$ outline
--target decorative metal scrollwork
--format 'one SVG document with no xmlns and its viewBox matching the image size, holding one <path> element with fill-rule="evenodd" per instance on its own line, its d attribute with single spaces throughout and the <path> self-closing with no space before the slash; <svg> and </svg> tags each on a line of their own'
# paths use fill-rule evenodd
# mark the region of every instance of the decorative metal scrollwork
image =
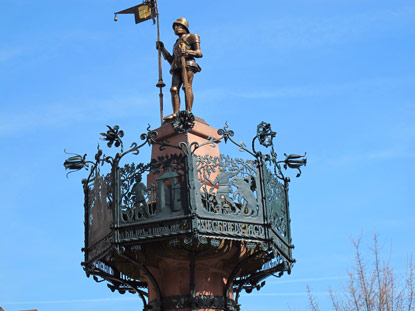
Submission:
<svg viewBox="0 0 415 311">
<path fill-rule="evenodd" d="M 151 195 L 151 188 L 147 188 L 145 184 L 142 181 L 142 176 L 144 172 L 149 171 L 150 167 L 150 164 L 145 164 L 141 163 L 137 164 L 131 163 L 133 164 L 127 164 L 120 169 L 121 199 L 120 197 L 121 205 L 121 213 L 122 215 L 121 220 L 125 222 L 135 222 L 142 218 L 147 218 L 155 212 L 150 207 L 148 203 Z"/>
<path fill-rule="evenodd" d="M 145 141 L 146 142 L 150 145 L 150 144 L 155 142 L 155 140 L 154 140 L 158 135 L 157 131 L 151 130 L 151 126 L 148 124 L 147 131 L 147 133 L 143 133 L 140 135 L 140 139 Z M 137 143 L 133 142 L 131 146 L 137 146 Z"/>
<path fill-rule="evenodd" d="M 227 122 L 226 121 L 224 128 L 217 131 L 218 134 L 222 136 L 226 144 L 227 140 L 234 136 L 234 131 L 230 130 L 228 130 L 229 126 Z"/>
<path fill-rule="evenodd" d="M 271 225 L 272 229 L 278 233 L 282 237 L 286 238 L 288 234 L 288 226 L 289 216 L 287 212 L 288 206 L 288 202 L 286 196 L 286 190 L 283 184 L 279 182 L 275 175 L 274 175 L 266 168 L 264 179 L 264 183 L 265 187 L 266 195 L 267 210 L 268 220 Z"/>
<path fill-rule="evenodd" d="M 197 295 L 193 298 L 190 296 L 184 296 L 173 296 L 163 297 L 162 304 L 163 310 L 168 309 L 185 309 L 189 308 L 202 309 L 212 309 L 232 311 L 240 311 L 239 307 L 232 298 L 227 301 L 228 305 L 227 306 L 223 296 L 203 295 Z M 156 300 L 148 304 L 144 309 L 144 311 L 156 310 L 160 310 L 160 306 L 157 306 Z"/>
<path fill-rule="evenodd" d="M 304 153 L 304 156 L 293 154 L 289 155 L 283 154 L 287 157 L 283 160 L 277 161 L 277 154 L 274 149 L 273 139 L 276 137 L 276 132 L 272 131 L 270 123 L 262 122 L 257 125 L 257 134 L 252 141 L 252 150 L 249 150 L 243 142 L 239 143 L 235 142 L 232 138 L 234 134 L 233 130 L 228 130 L 228 125 L 227 123 L 223 129 L 218 130 L 218 134 L 221 135 L 226 144 L 228 140 L 240 148 L 238 150 L 246 152 L 254 156 L 260 164 L 263 162 L 272 164 L 274 173 L 277 177 L 285 182 L 289 182 L 291 180 L 285 177 L 282 171 L 280 164 L 283 164 L 283 169 L 292 168 L 298 170 L 297 178 L 301 175 L 301 167 L 306 165 L 307 161 Z M 269 153 L 263 153 L 256 150 L 255 143 L 257 139 L 261 146 L 268 148 L 270 147 Z"/>
<path fill-rule="evenodd" d="M 170 171 L 181 172 L 181 174 L 184 174 L 185 170 L 185 158 L 184 154 L 172 154 L 164 156 L 160 156 L 156 159 L 152 159 L 150 166 L 152 174 L 160 174 L 163 172 Z"/>
<path fill-rule="evenodd" d="M 210 213 L 240 215 L 246 217 L 257 217 L 259 208 L 257 186 L 257 175 L 255 162 L 251 160 L 245 161 L 241 159 L 233 159 L 222 154 L 220 158 L 207 156 L 198 156 L 196 162 L 199 178 L 201 181 L 201 186 L 200 190 L 205 209 Z"/>
<path fill-rule="evenodd" d="M 170 154 L 172 155 L 162 156 L 152 160 L 149 164 L 138 163 L 140 164 L 127 164 L 122 168 L 120 168 L 121 198 L 121 221 L 128 223 L 135 222 L 144 219 L 150 218 L 157 215 L 163 211 L 167 213 L 168 209 L 172 212 L 183 210 L 185 208 L 183 200 L 185 194 L 184 175 L 186 171 L 185 166 L 185 158 L 183 154 Z M 146 186 L 143 182 L 143 173 L 148 172 L 149 170 L 155 175 L 160 175 L 153 184 Z"/>
</svg>

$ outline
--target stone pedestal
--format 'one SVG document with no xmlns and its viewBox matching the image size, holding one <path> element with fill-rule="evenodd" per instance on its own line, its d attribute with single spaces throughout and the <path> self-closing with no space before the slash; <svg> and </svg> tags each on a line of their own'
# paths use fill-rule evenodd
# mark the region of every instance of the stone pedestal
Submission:
<svg viewBox="0 0 415 311">
<path fill-rule="evenodd" d="M 145 264 L 152 273 L 159 285 L 165 311 L 176 310 L 184 311 L 199 310 L 210 311 L 223 310 L 224 300 L 228 279 L 236 265 L 247 253 L 239 242 L 224 241 L 220 247 L 208 250 L 198 243 L 195 248 L 195 256 L 193 265 L 191 255 L 183 256 L 184 251 L 178 252 L 178 248 L 166 247 L 161 244 L 152 245 L 151 248 L 145 251 Z M 157 301 L 157 294 L 155 289 L 149 286 L 149 298 L 150 304 Z M 179 308 L 189 300 L 193 297 L 196 302 L 193 308 Z M 230 300 L 234 299 L 231 286 L 227 296 Z M 209 303 L 212 307 L 216 304 L 217 308 L 208 308 Z"/>
<path fill-rule="evenodd" d="M 186 244 L 182 239 L 175 245 L 163 242 L 152 244 L 142 250 L 142 259 L 144 264 L 151 272 L 159 285 L 165 311 L 175 310 L 180 311 L 200 310 L 209 311 L 224 310 L 218 306 L 225 304 L 224 297 L 226 290 L 226 286 L 229 277 L 236 265 L 246 253 L 244 248 L 240 242 L 222 240 L 221 245 L 217 247 L 206 246 L 198 242 Z M 202 119 L 196 117 L 193 128 L 189 132 L 179 133 L 172 127 L 171 120 L 166 120 L 161 127 L 155 130 L 158 134 L 155 140 L 170 145 L 161 147 L 155 143 L 152 147 L 152 159 L 171 156 L 173 154 L 184 154 L 177 147 L 196 149 L 194 154 L 198 156 L 220 157 L 218 143 L 221 137 L 216 129 L 210 126 Z M 149 299 L 150 305 L 158 299 L 156 291 L 149 280 Z M 153 184 L 160 174 L 150 173 L 147 178 L 148 185 Z M 185 305 L 188 300 L 196 300 L 192 308 L 180 308 L 181 305 Z M 232 286 L 230 286 L 228 297 L 233 300 Z M 205 308 L 208 304 L 217 306 L 214 308 Z M 218 172 L 210 174 L 214 180 Z M 192 251 L 194 255 L 192 260 Z"/>
<path fill-rule="evenodd" d="M 172 119 L 166 120 L 160 128 L 155 129 L 158 135 L 155 139 L 158 142 L 163 142 L 175 147 L 164 146 L 164 147 L 160 149 L 160 145 L 154 144 L 152 147 L 152 159 L 157 159 L 160 157 L 165 157 L 173 154 L 177 154 L 179 155 L 183 153 L 178 147 L 179 146 L 192 148 L 196 148 L 195 144 L 202 146 L 196 149 L 195 154 L 201 156 L 220 157 L 219 148 L 217 144 L 220 140 L 221 136 L 217 133 L 217 129 L 210 126 L 203 119 L 196 117 L 195 119 L 193 128 L 189 132 L 181 133 L 177 133 L 175 129 L 171 126 Z M 150 186 L 159 175 L 150 173 L 147 178 L 147 184 Z M 212 178 L 216 177 L 214 174 Z"/>
</svg>

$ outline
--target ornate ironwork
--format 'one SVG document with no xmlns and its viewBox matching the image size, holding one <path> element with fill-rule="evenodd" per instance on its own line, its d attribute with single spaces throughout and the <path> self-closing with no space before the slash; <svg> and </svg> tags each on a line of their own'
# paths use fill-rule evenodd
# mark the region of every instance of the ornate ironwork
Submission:
<svg viewBox="0 0 415 311">
<path fill-rule="evenodd" d="M 276 135 L 276 132 L 271 131 L 271 125 L 268 123 L 262 121 L 257 127 L 257 136 L 260 143 L 262 145 L 266 147 L 269 147 L 273 145 L 273 139 Z"/>
<path fill-rule="evenodd" d="M 174 115 L 171 122 L 171 125 L 176 132 L 179 133 L 185 133 L 190 131 L 194 126 L 195 117 L 194 116 L 191 112 L 187 111 L 180 111 L 175 114 Z"/>
<path fill-rule="evenodd" d="M 258 197 L 261 198 L 256 185 L 259 184 L 258 176 L 255 162 L 251 160 L 245 161 L 241 159 L 234 159 L 222 154 L 220 158 L 207 156 L 197 156 L 196 162 L 198 169 L 199 180 L 201 180 L 201 184 L 200 191 L 205 210 L 209 213 L 227 215 L 241 215 L 245 217 L 255 217 L 259 215 L 259 208 Z M 209 179 L 211 175 L 216 175 L 214 180 Z"/>
<path fill-rule="evenodd" d="M 198 295 L 194 297 L 184 295 L 182 296 L 173 296 L 163 297 L 161 304 L 164 310 L 169 309 L 183 309 L 187 308 L 206 309 L 213 309 L 233 311 L 239 311 L 240 309 L 233 299 L 230 299 L 226 302 L 223 296 L 205 295 Z M 159 307 L 155 301 L 150 303 L 143 309 L 146 311 L 155 310 L 159 310 Z"/>
<path fill-rule="evenodd" d="M 288 167 L 293 169 L 297 169 L 298 171 L 298 173 L 296 177 L 299 177 L 301 174 L 301 167 L 306 165 L 307 161 L 306 157 L 305 159 L 305 154 L 304 156 L 293 154 L 287 155 L 284 153 L 285 158 L 286 156 L 285 160 L 278 162 L 280 163 L 284 163 L 284 168 L 287 169 Z"/>
<path fill-rule="evenodd" d="M 106 141 L 107 141 L 107 146 L 111 148 L 113 144 L 117 147 L 121 146 L 121 152 L 123 152 L 123 144 L 121 139 L 124 135 L 124 131 L 120 130 L 118 124 L 113 127 L 107 125 L 108 129 L 108 131 L 107 132 L 99 133 L 104 137 L 100 139 Z"/>
<path fill-rule="evenodd" d="M 264 172 L 265 190 L 268 209 L 267 212 L 268 220 L 272 227 L 271 228 L 277 232 L 281 237 L 286 238 L 288 235 L 288 224 L 289 220 L 287 211 L 288 201 L 286 193 L 286 189 L 270 171 L 267 168 Z"/>
<path fill-rule="evenodd" d="M 218 130 L 218 134 L 222 136 L 226 144 L 227 140 L 234 136 L 234 132 L 232 130 L 228 130 L 229 126 L 226 121 L 224 128 Z"/>
<path fill-rule="evenodd" d="M 120 180 L 121 190 L 120 194 L 121 206 L 121 220 L 124 222 L 134 222 L 139 220 L 144 217 L 148 218 L 149 216 L 155 212 L 150 209 L 149 203 L 151 195 L 151 188 L 147 188 L 145 184 L 142 181 L 142 174 L 150 169 L 150 165 L 141 163 L 137 164 L 131 163 L 133 164 L 127 164 L 119 170 L 120 172 Z"/>
<path fill-rule="evenodd" d="M 64 165 L 65 169 L 70 171 L 65 175 L 67 176 L 73 172 L 78 171 L 84 168 L 88 170 L 89 164 L 93 164 L 93 162 L 87 161 L 86 162 L 86 158 L 87 154 L 84 154 L 84 156 L 72 153 L 69 153 L 65 150 L 64 152 L 68 154 L 72 154 L 75 156 L 69 157 L 66 161 L 65 159 Z"/>
<path fill-rule="evenodd" d="M 86 274 L 95 276 L 96 281 L 107 280 L 112 291 L 137 293 L 143 301 L 146 310 L 156 310 L 161 306 L 168 308 L 173 304 L 186 308 L 193 307 L 239 311 L 238 300 L 241 291 L 250 292 L 263 286 L 265 278 L 274 275 L 279 277 L 285 272 L 289 273 L 293 265 L 288 195 L 289 178 L 283 174 L 286 169 L 296 169 L 298 178 L 301 174 L 301 167 L 307 165 L 305 155 L 284 154 L 284 160 L 278 160 L 273 141 L 276 136 L 269 123 L 261 122 L 258 127 L 250 150 L 244 142 L 238 143 L 234 140 L 234 133 L 227 124 L 218 131 L 219 139 L 210 137 L 203 143 L 181 142 L 174 144 L 158 139 L 158 133 L 147 128 L 147 132 L 140 136 L 142 143 L 133 142 L 128 150 L 124 151 L 123 132 L 118 126 L 108 127 L 108 131 L 101 134 L 109 147 L 122 147 L 114 156 L 105 155 L 98 145 L 94 161 L 87 160 L 87 155 L 72 154 L 63 164 L 70 173 L 86 168 L 90 174 L 83 181 L 85 200 L 85 258 L 83 264 Z M 193 274 L 197 247 L 217 248 L 226 240 L 240 241 L 251 255 L 240 262 L 229 276 L 224 297 L 194 295 L 175 297 L 162 297 L 159 291 L 157 301 L 148 303 L 145 290 L 149 284 L 124 274 L 117 269 L 117 260 L 122 259 L 137 267 L 151 280 L 154 289 L 158 286 L 148 269 L 136 259 L 144 244 L 165 241 L 170 247 L 187 251 L 191 259 L 190 268 Z M 232 158 L 226 154 L 218 157 L 197 154 L 197 150 L 206 145 L 215 145 L 221 141 L 233 144 L 244 154 L 245 158 Z M 121 161 L 127 155 L 136 157 L 145 145 L 158 145 L 161 150 L 173 150 L 148 162 L 136 161 L 121 165 Z M 187 133 L 193 128 L 194 116 L 187 111 L 176 115 L 171 122 L 176 132 Z M 230 289 L 236 293 L 235 301 L 229 299 Z M 107 164 L 111 168 L 105 172 L 101 172 Z"/>
</svg>

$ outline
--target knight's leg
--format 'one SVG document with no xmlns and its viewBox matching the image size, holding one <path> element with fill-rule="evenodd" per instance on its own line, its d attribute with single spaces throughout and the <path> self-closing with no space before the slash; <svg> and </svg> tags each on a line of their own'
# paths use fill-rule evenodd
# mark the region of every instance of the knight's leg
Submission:
<svg viewBox="0 0 415 311">
<path fill-rule="evenodd" d="M 171 94 L 172 101 L 173 113 L 177 113 L 180 109 L 180 99 L 179 92 L 182 81 L 181 80 L 181 76 L 180 72 L 177 72 L 177 71 L 173 73 L 172 78 L 172 86 L 170 90 Z"/>
<path fill-rule="evenodd" d="M 189 88 L 189 92 L 188 92 L 190 97 L 189 102 L 189 107 L 188 107 L 186 102 L 186 110 L 191 113 L 193 104 L 194 97 L 192 89 L 192 85 L 194 74 L 194 72 L 190 70 L 187 71 L 187 72 Z M 184 84 L 183 87 L 183 89 L 186 93 L 185 89 Z"/>
</svg>

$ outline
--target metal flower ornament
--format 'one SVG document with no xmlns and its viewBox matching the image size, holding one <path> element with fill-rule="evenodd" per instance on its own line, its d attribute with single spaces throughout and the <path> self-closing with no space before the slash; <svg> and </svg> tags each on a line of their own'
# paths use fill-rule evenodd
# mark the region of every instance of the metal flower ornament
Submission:
<svg viewBox="0 0 415 311">
<path fill-rule="evenodd" d="M 120 130 L 118 124 L 113 127 L 107 125 L 109 131 L 105 132 L 99 134 L 103 136 L 104 137 L 100 139 L 106 141 L 107 141 L 107 146 L 111 148 L 113 144 L 117 147 L 121 146 L 121 152 L 123 152 L 123 144 L 121 139 L 124 135 L 124 131 Z"/>
<path fill-rule="evenodd" d="M 290 168 L 295 169 L 296 169 L 300 172 L 295 176 L 298 177 L 301 175 L 301 169 L 299 169 L 303 166 L 306 166 L 307 160 L 305 157 L 306 154 L 303 156 L 295 154 L 292 154 L 288 155 L 284 153 L 284 155 L 286 158 L 285 160 L 277 162 L 280 163 L 284 163 L 284 169 Z"/>
<path fill-rule="evenodd" d="M 67 178 L 69 174 L 73 172 L 78 171 L 84 168 L 88 170 L 89 165 L 87 164 L 93 164 L 93 162 L 87 161 L 86 160 L 87 154 L 84 154 L 84 156 L 78 155 L 80 154 L 69 153 L 65 151 L 63 151 L 67 154 L 72 154 L 75 156 L 69 157 L 66 161 L 65 159 L 64 165 L 65 169 L 70 171 L 66 174 Z"/>
<path fill-rule="evenodd" d="M 97 151 L 94 157 L 94 161 L 87 160 L 87 154 L 81 155 L 64 151 L 66 154 L 70 154 L 74 155 L 64 161 L 64 165 L 65 169 L 70 171 L 65 175 L 67 176 L 72 173 L 83 169 L 90 170 L 91 175 L 89 177 L 93 176 L 97 167 L 106 163 L 114 164 L 119 162 L 121 158 L 130 153 L 137 155 L 142 147 L 147 144 L 150 145 L 154 140 L 157 135 L 157 133 L 147 128 L 148 132 L 140 135 L 140 139 L 144 141 L 144 142 L 140 144 L 133 142 L 128 150 L 124 152 L 124 145 L 122 138 L 124 135 L 124 131 L 120 129 L 118 125 L 112 126 L 107 125 L 108 131 L 99 133 L 102 137 L 99 139 L 106 141 L 108 148 L 115 147 L 120 147 L 120 153 L 118 153 L 113 157 L 104 155 L 99 143 L 97 146 Z"/>
<path fill-rule="evenodd" d="M 194 116 L 191 112 L 185 111 L 180 111 L 173 115 L 173 117 L 171 123 L 171 125 L 176 132 L 177 133 L 185 133 L 190 131 L 194 126 L 195 117 Z"/>
</svg>

